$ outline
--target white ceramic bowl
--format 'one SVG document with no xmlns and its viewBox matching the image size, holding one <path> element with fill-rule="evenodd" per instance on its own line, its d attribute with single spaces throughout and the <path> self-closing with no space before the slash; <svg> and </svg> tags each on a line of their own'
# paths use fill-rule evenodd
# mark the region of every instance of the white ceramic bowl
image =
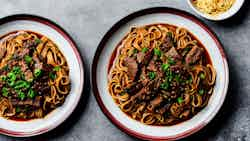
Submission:
<svg viewBox="0 0 250 141">
<path fill-rule="evenodd" d="M 63 53 L 68 63 L 70 70 L 71 90 L 65 101 L 63 105 L 57 108 L 47 115 L 45 118 L 26 121 L 18 121 L 8 120 L 0 116 L 0 133 L 3 134 L 20 137 L 32 136 L 44 133 L 53 129 L 66 120 L 73 111 L 77 105 L 80 99 L 82 93 L 84 80 L 84 71 L 82 61 L 79 53 L 74 42 L 70 36 L 60 27 L 56 24 L 46 19 L 40 17 L 28 15 L 14 15 L 0 19 L 0 36 L 10 32 L 20 30 L 27 30 L 36 32 L 46 36 L 56 43 L 61 52 Z"/>
<path fill-rule="evenodd" d="M 113 123 L 123 131 L 135 137 L 147 140 L 174 140 L 182 138 L 194 133 L 199 130 L 211 121 L 218 111 L 224 101 L 227 91 L 229 78 L 227 61 L 221 44 L 211 30 L 199 20 L 193 16 L 185 12 L 179 10 L 163 7 L 157 7 L 143 10 L 132 14 L 124 18 L 114 25 L 105 35 L 100 43 L 96 52 L 92 66 L 92 82 L 93 90 L 99 105 L 104 113 L 111 121 Z M 112 98 L 107 89 L 108 77 L 108 66 L 110 57 L 116 46 L 119 42 L 130 29 L 133 26 L 140 26 L 154 23 L 166 23 L 186 28 L 195 36 L 197 37 L 206 48 L 211 58 L 212 63 L 217 73 L 217 78 L 213 94 L 211 97 L 207 106 L 191 119 L 176 125 L 170 126 L 153 126 L 142 124 L 142 123 L 132 119 L 122 112 Z"/>
<path fill-rule="evenodd" d="M 212 16 L 204 13 L 198 10 L 197 7 L 194 6 L 192 2 L 192 0 L 187 0 L 188 3 L 191 8 L 199 15 L 207 19 L 215 21 L 219 21 L 227 19 L 231 17 L 237 13 L 239 11 L 243 4 L 245 0 L 235 0 L 235 2 L 231 8 L 225 12 L 217 15 L 216 16 Z"/>
</svg>

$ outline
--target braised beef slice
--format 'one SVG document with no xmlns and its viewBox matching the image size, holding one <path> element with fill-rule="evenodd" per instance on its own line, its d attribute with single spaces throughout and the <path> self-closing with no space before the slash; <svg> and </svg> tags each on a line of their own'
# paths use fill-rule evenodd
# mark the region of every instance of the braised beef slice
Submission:
<svg viewBox="0 0 250 141">
<path fill-rule="evenodd" d="M 35 53 L 32 58 L 35 62 L 35 69 L 42 69 L 43 65 L 43 61 L 42 63 L 39 58 Z"/>
<path fill-rule="evenodd" d="M 167 58 L 171 58 L 175 60 L 180 60 L 181 58 L 181 57 L 178 53 L 174 47 L 172 47 L 169 51 L 165 53 L 165 55 Z"/>
<path fill-rule="evenodd" d="M 184 66 L 181 61 L 177 61 L 175 64 L 170 66 L 170 70 L 174 72 L 181 72 L 183 70 Z"/>
<path fill-rule="evenodd" d="M 171 105 L 172 104 L 168 103 L 166 104 L 161 107 L 159 107 L 158 112 L 158 113 L 163 114 L 167 111 L 168 111 Z"/>
<path fill-rule="evenodd" d="M 146 92 L 149 93 L 150 93 L 154 91 L 157 91 L 160 87 L 161 82 L 160 79 L 155 79 L 151 81 L 150 81 L 146 87 L 148 91 Z"/>
<path fill-rule="evenodd" d="M 125 64 L 128 69 L 128 75 L 129 79 L 133 81 L 136 77 L 138 70 L 138 65 L 135 59 L 129 57 L 125 59 Z"/>
<path fill-rule="evenodd" d="M 146 88 L 142 88 L 140 91 L 130 98 L 133 100 L 143 100 L 145 98 L 146 92 Z"/>
<path fill-rule="evenodd" d="M 163 98 L 161 96 L 157 96 L 156 98 L 151 101 L 150 100 L 150 104 L 148 108 L 151 112 L 152 111 L 163 102 Z"/>
<path fill-rule="evenodd" d="M 197 46 L 194 46 L 188 53 L 186 56 L 185 60 L 187 64 L 192 64 L 196 63 L 199 59 L 201 59 L 202 54 L 204 51 L 204 49 Z"/>
<path fill-rule="evenodd" d="M 20 56 L 22 59 L 25 55 L 29 55 L 30 49 L 29 48 L 25 48 L 17 55 Z"/>
<path fill-rule="evenodd" d="M 162 46 L 161 44 L 160 48 L 163 52 L 167 52 L 172 46 L 173 48 L 173 43 L 171 37 L 170 36 L 166 36 L 166 37 L 163 41 Z"/>
<path fill-rule="evenodd" d="M 10 100 L 13 106 L 26 106 L 27 105 L 35 107 L 40 107 L 41 105 L 41 96 L 37 96 L 34 100 L 30 99 L 23 100 L 13 99 L 14 98 L 10 99 Z"/>
<path fill-rule="evenodd" d="M 140 52 L 138 53 L 136 58 L 137 58 L 138 63 L 139 63 L 143 66 L 148 64 L 152 57 L 152 49 L 146 52 L 147 53 Z"/>
<path fill-rule="evenodd" d="M 134 94 L 138 92 L 141 88 L 142 90 L 143 84 L 139 82 L 135 82 L 133 83 L 129 86 L 129 87 L 124 90 L 126 92 L 130 94 Z"/>
</svg>

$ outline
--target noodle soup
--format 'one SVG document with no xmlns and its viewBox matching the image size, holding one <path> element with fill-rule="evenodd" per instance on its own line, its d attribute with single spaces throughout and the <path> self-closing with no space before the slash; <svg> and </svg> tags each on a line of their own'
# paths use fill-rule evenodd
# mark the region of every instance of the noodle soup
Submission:
<svg viewBox="0 0 250 141">
<path fill-rule="evenodd" d="M 55 43 L 45 36 L 29 31 L 17 31 L 2 36 L 0 39 L 0 88 L 1 92 L 0 99 L 0 115 L 6 118 L 16 120 L 26 120 L 38 118 L 42 118 L 55 109 L 64 103 L 64 101 L 70 91 L 69 67 L 64 56 L 60 51 Z"/>
<path fill-rule="evenodd" d="M 206 106 L 213 91 L 216 78 L 216 73 L 205 48 L 189 31 L 183 28 L 165 24 L 153 24 L 140 27 L 133 27 L 117 46 L 111 57 L 108 69 L 109 76 L 108 81 L 108 89 L 111 96 L 123 112 L 133 119 L 148 125 L 162 125 L 166 126 L 176 124 L 191 118 Z"/>
</svg>

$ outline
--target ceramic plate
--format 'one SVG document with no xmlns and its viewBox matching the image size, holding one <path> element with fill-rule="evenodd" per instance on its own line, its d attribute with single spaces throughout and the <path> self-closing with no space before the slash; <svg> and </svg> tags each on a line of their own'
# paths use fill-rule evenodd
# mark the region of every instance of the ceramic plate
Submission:
<svg viewBox="0 0 250 141">
<path fill-rule="evenodd" d="M 155 8 L 152 8 L 139 11 L 129 15 L 117 22 L 106 34 L 101 41 L 96 51 L 92 66 L 92 84 L 94 93 L 99 105 L 104 113 L 111 121 L 113 123 L 123 131 L 130 135 L 147 140 L 176 140 L 185 137 L 198 131 L 212 120 L 220 108 L 225 98 L 227 92 L 229 76 L 228 71 L 228 64 L 221 44 L 215 34 L 208 27 L 195 17 L 183 11 L 164 7 L 159 7 Z M 185 28 L 198 38 L 205 47 L 209 54 L 213 65 L 215 67 L 217 74 L 216 82 L 213 94 L 211 97 L 207 106 L 191 119 L 176 125 L 170 126 L 154 126 L 146 125 L 132 119 L 122 112 L 113 100 L 107 89 L 108 75 L 108 66 L 110 57 L 116 46 L 126 34 L 132 26 L 140 26 L 154 23 L 165 23 Z"/>
<path fill-rule="evenodd" d="M 59 26 L 53 22 L 47 19 L 41 17 L 29 15 L 14 15 L 0 19 L 0 36 L 14 31 L 20 30 L 24 30 L 33 31 L 41 34 L 49 38 L 58 45 L 58 47 L 65 57 L 69 66 L 70 70 L 71 90 L 65 101 L 63 105 L 57 108 L 50 113 L 44 118 L 25 121 L 18 121 L 8 120 L 0 116 L 0 133 L 12 136 L 22 137 L 38 135 L 49 131 L 53 129 L 67 119 L 76 107 L 80 99 L 82 93 L 84 82 L 84 72 L 83 63 L 75 43 L 69 35 Z"/>
</svg>

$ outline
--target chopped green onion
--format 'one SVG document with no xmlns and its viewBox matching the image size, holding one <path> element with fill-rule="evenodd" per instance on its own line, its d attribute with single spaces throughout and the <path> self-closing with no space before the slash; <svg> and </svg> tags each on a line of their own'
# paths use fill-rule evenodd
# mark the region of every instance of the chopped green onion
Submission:
<svg viewBox="0 0 250 141">
<path fill-rule="evenodd" d="M 204 73 L 200 73 L 200 75 L 199 75 L 201 79 L 205 79 L 205 74 Z"/>
<path fill-rule="evenodd" d="M 154 55 L 158 55 L 156 56 L 161 57 L 162 53 L 161 50 L 160 50 L 156 48 L 154 48 Z"/>
<path fill-rule="evenodd" d="M 7 79 L 8 78 L 4 75 L 2 75 L 1 78 L 2 81 L 6 81 Z"/>
<path fill-rule="evenodd" d="M 42 71 L 41 69 L 35 69 L 34 74 L 35 77 L 39 77 L 41 75 Z"/>
<path fill-rule="evenodd" d="M 156 75 L 156 73 L 154 72 L 149 72 L 149 74 L 148 75 L 151 80 L 155 79 Z"/>
<path fill-rule="evenodd" d="M 36 96 L 36 94 L 34 90 L 30 89 L 28 92 L 28 95 L 27 96 L 32 99 Z"/>
<path fill-rule="evenodd" d="M 169 85 L 168 81 L 163 82 L 165 83 L 160 84 L 160 88 L 165 89 L 163 90 L 167 90 L 169 87 Z"/>
<path fill-rule="evenodd" d="M 139 53 L 138 52 L 138 50 L 137 49 L 133 49 L 133 54 Z"/>
<path fill-rule="evenodd" d="M 31 63 L 32 59 L 33 58 L 27 55 L 26 56 L 25 54 L 24 59 L 27 64 Z"/>
<path fill-rule="evenodd" d="M 55 74 L 51 72 L 50 71 L 49 76 L 53 81 L 56 77 L 56 74 Z"/>
<path fill-rule="evenodd" d="M 16 76 L 13 72 L 9 72 L 7 75 L 9 80 L 11 81 L 15 81 L 16 80 Z"/>
<path fill-rule="evenodd" d="M 166 72 L 170 66 L 169 64 L 162 64 L 162 68 L 164 72 L 165 71 Z"/>
<path fill-rule="evenodd" d="M 55 66 L 53 69 L 53 71 L 58 71 L 62 68 L 59 66 Z"/>
<path fill-rule="evenodd" d="M 8 97 L 8 95 L 9 93 L 7 88 L 5 87 L 3 87 L 2 90 L 2 95 L 6 97 Z"/>
<path fill-rule="evenodd" d="M 24 88 L 28 89 L 30 86 L 30 84 L 26 81 L 22 80 L 18 80 L 15 84 L 14 90 L 15 89 L 19 89 Z"/>
<path fill-rule="evenodd" d="M 173 65 L 177 63 L 172 59 L 174 58 L 168 58 L 168 63 L 171 65 Z"/>
<path fill-rule="evenodd" d="M 187 45 L 184 49 L 185 52 L 186 50 L 186 52 L 191 50 L 191 45 Z"/>
<path fill-rule="evenodd" d="M 21 91 L 17 91 L 18 97 L 19 98 L 22 100 L 24 100 L 26 97 L 25 93 Z"/>
<path fill-rule="evenodd" d="M 142 50 L 143 53 L 146 53 L 148 50 L 148 48 L 144 47 Z"/>
<path fill-rule="evenodd" d="M 21 107 L 16 107 L 16 111 L 15 109 L 16 113 L 19 113 L 21 109 L 19 108 Z"/>
<path fill-rule="evenodd" d="M 192 83 L 192 78 L 190 74 L 188 78 L 186 81 L 186 83 Z"/>
<path fill-rule="evenodd" d="M 182 97 L 178 97 L 177 100 L 177 101 L 180 105 L 184 100 L 183 101 Z"/>
<path fill-rule="evenodd" d="M 21 68 L 17 66 L 13 67 L 12 71 L 10 71 L 17 75 L 18 74 L 22 73 L 21 72 Z"/>
<path fill-rule="evenodd" d="M 177 75 L 175 75 L 175 79 L 177 82 L 181 82 L 182 80 L 181 79 L 181 75 L 179 74 Z"/>
<path fill-rule="evenodd" d="M 37 45 L 41 43 L 42 41 L 38 38 L 35 39 L 35 44 L 37 44 Z"/>
<path fill-rule="evenodd" d="M 167 76 L 170 82 L 173 80 L 174 76 L 173 72 L 171 71 L 170 70 Z"/>
<path fill-rule="evenodd" d="M 205 89 L 201 89 L 198 91 L 199 95 L 203 95 L 205 91 L 203 90 Z"/>
</svg>

